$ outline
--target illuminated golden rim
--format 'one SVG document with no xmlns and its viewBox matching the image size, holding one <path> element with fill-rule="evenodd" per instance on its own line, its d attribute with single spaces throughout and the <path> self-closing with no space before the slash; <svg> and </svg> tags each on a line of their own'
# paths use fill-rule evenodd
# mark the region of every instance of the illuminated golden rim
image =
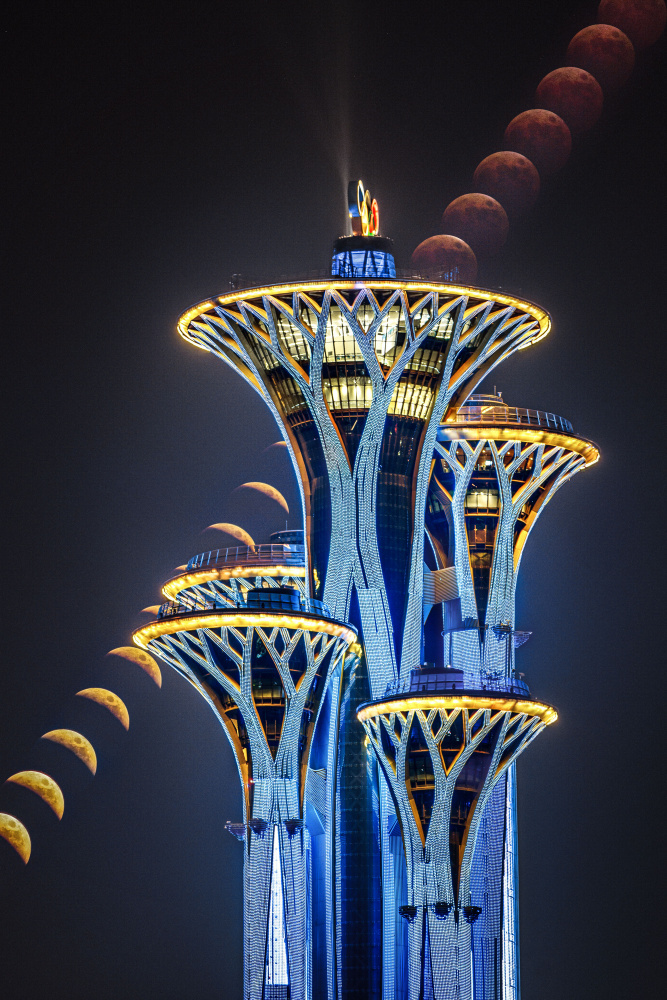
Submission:
<svg viewBox="0 0 667 1000">
<path fill-rule="evenodd" d="M 299 291 L 324 291 L 332 287 L 348 290 L 358 289 L 362 286 L 374 289 L 394 291 L 399 290 L 443 293 L 454 296 L 465 295 L 482 300 L 492 300 L 500 305 L 511 305 L 533 317 L 539 323 L 539 331 L 523 348 L 535 343 L 544 338 L 551 330 L 551 320 L 548 313 L 536 305 L 507 294 L 469 286 L 445 284 L 418 281 L 374 280 L 339 280 L 333 277 L 328 279 L 272 285 L 268 285 L 219 296 L 216 301 L 223 306 L 231 304 L 237 301 L 257 298 L 266 294 L 277 295 L 289 294 Z M 184 339 L 198 347 L 202 346 L 187 332 L 192 321 L 213 308 L 215 303 L 208 300 L 189 309 L 180 319 L 178 325 L 178 332 Z"/>
<path fill-rule="evenodd" d="M 357 713 L 358 720 L 363 723 L 368 719 L 396 712 L 406 712 L 414 710 L 428 711 L 434 709 L 444 710 L 463 709 L 476 710 L 483 709 L 529 715 L 538 718 L 548 726 L 557 720 L 558 714 L 554 708 L 539 702 L 496 696 L 458 695 L 423 695 L 416 697 L 397 698 L 361 706 Z"/>
<path fill-rule="evenodd" d="M 349 644 L 357 638 L 357 632 L 349 626 L 317 617 L 307 617 L 299 614 L 277 613 L 262 611 L 238 612 L 232 609 L 228 612 L 206 612 L 169 618 L 152 622 L 136 630 L 133 634 L 133 641 L 142 648 L 147 648 L 150 641 L 161 636 L 186 631 L 195 631 L 199 629 L 212 629 L 220 627 L 258 627 L 267 629 L 278 628 L 299 629 L 312 632 L 322 632 L 345 639 Z"/>
<path fill-rule="evenodd" d="M 260 565 L 246 565 L 242 564 L 225 568 L 199 570 L 180 575 L 168 581 L 164 584 L 162 592 L 167 599 L 174 600 L 176 596 L 184 590 L 215 580 L 225 580 L 242 577 L 250 578 L 255 577 L 283 577 L 288 576 L 301 578 L 305 576 L 305 566 L 285 566 L 276 564 Z"/>
<path fill-rule="evenodd" d="M 510 424 L 505 425 L 491 424 L 466 424 L 453 422 L 439 424 L 438 437 L 453 441 L 462 439 L 471 440 L 518 441 L 544 444 L 569 450 L 583 456 L 587 467 L 599 461 L 600 454 L 596 445 L 587 439 L 561 432 Z"/>
</svg>

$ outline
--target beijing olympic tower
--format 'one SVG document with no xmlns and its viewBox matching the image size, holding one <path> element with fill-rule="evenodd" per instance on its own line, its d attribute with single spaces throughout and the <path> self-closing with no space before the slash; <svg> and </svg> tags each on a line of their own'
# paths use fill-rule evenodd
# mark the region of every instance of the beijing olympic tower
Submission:
<svg viewBox="0 0 667 1000">
<path fill-rule="evenodd" d="M 186 676 L 216 713 L 234 750 L 242 791 L 243 816 L 226 826 L 244 845 L 244 1000 L 519 1000 L 515 759 L 557 715 L 554 708 L 533 699 L 515 664 L 515 651 L 530 635 L 515 624 L 514 601 L 518 570 L 526 539 L 536 519 L 561 485 L 599 457 L 596 447 L 555 414 L 509 406 L 500 396 L 475 393 L 482 380 L 514 351 L 529 348 L 549 333 L 550 319 L 541 308 L 507 294 L 458 285 L 456 274 L 397 277 L 391 240 L 378 236 L 378 208 L 359 184 L 350 186 L 353 235 L 336 240 L 329 277 L 251 288 L 214 297 L 186 312 L 178 327 L 183 338 L 233 367 L 269 406 L 287 446 L 302 497 L 303 531 L 279 532 L 262 544 L 202 553 L 163 588 L 168 603 L 133 638 Z"/>
</svg>

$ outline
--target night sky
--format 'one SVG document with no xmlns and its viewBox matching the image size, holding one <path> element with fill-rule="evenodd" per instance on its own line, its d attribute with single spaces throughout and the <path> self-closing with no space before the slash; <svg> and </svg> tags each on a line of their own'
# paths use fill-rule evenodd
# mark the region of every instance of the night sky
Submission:
<svg viewBox="0 0 667 1000">
<path fill-rule="evenodd" d="M 177 337 L 176 320 L 191 303 L 227 290 L 231 273 L 294 275 L 327 266 L 332 239 L 346 232 L 344 185 L 360 176 L 380 203 L 382 233 L 394 237 L 400 267 L 420 241 L 435 233 L 447 202 L 470 189 L 475 164 L 499 147 L 507 121 L 532 105 L 533 89 L 544 74 L 562 64 L 569 37 L 595 19 L 596 3 L 468 3 L 405 5 L 394 16 L 381 4 L 15 4 L 2 21 L 4 92 L 3 564 L 0 779 L 30 766 L 50 772 L 66 793 L 63 821 L 27 790 L 0 785 L 0 809 L 26 822 L 34 849 L 28 866 L 0 839 L 2 994 L 15 1000 L 47 997 L 74 1000 L 238 1000 L 241 996 L 241 846 L 222 827 L 242 816 L 238 779 L 223 732 L 195 690 L 165 666 L 161 691 L 139 669 L 104 654 L 129 639 L 175 566 L 222 540 L 204 527 L 216 521 L 240 522 L 259 542 L 286 525 L 277 505 L 231 492 L 247 479 L 271 482 L 289 498 L 291 527 L 301 526 L 296 485 L 284 451 L 264 451 L 279 435 L 265 405 L 231 369 Z M 584 137 L 499 255 L 482 263 L 478 283 L 515 291 L 550 310 L 555 325 L 548 339 L 513 358 L 491 377 L 511 404 L 559 412 L 602 448 L 602 460 L 560 491 L 531 535 L 521 570 L 516 627 L 535 633 L 516 658 L 537 697 L 558 706 L 560 718 L 519 761 L 522 983 L 524 1000 L 627 1000 L 658 996 L 662 944 L 654 937 L 664 906 L 657 876 L 664 859 L 661 795 L 663 560 L 664 293 L 665 283 L 665 38 L 640 57 L 631 81 Z M 99 752 L 95 779 L 64 749 L 38 740 L 57 725 L 82 730 Z M 73 696 L 95 683 L 113 689 L 128 703 L 129 734 L 100 707 Z"/>
</svg>

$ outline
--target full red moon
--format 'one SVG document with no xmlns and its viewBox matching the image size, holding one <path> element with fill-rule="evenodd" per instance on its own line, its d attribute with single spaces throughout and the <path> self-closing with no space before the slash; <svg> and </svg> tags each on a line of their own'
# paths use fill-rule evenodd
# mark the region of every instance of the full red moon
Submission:
<svg viewBox="0 0 667 1000">
<path fill-rule="evenodd" d="M 603 93 L 600 85 L 591 74 L 580 68 L 568 66 L 559 68 L 546 75 L 537 87 L 536 94 L 536 102 L 541 107 L 553 111 L 566 122 L 572 133 L 582 132 L 591 128 L 601 115 L 603 103 Z"/>
<path fill-rule="evenodd" d="M 424 240 L 413 252 L 411 260 L 413 268 L 423 276 L 432 279 L 450 281 L 463 284 L 473 284 L 477 274 L 477 260 L 471 248 L 462 240 L 450 235 L 437 235 Z"/>
<path fill-rule="evenodd" d="M 574 36 L 568 47 L 566 57 L 569 64 L 585 70 L 592 75 L 606 92 L 612 92 L 622 86 L 628 79 L 634 66 L 635 54 L 631 41 L 621 30 L 611 25 L 603 24 L 595 24 L 587 27 Z"/>
<path fill-rule="evenodd" d="M 570 130 L 563 120 L 553 112 L 543 109 L 532 109 L 518 115 L 508 125 L 504 135 L 505 149 L 519 153 L 532 162 L 542 178 L 550 175 L 562 168 L 570 155 L 572 143 Z"/>
<path fill-rule="evenodd" d="M 667 22 L 667 7 L 664 0 L 601 0 L 598 9 L 598 22 L 615 26 L 625 33 L 637 50 L 647 48 L 656 42 L 662 33 Z"/>
<path fill-rule="evenodd" d="M 477 257 L 495 255 L 506 241 L 509 229 L 509 223 L 507 215 L 501 204 L 493 198 L 482 193 L 469 193 L 453 200 L 447 207 L 442 217 L 442 225 L 446 233 L 462 239 L 470 246 Z"/>
<path fill-rule="evenodd" d="M 504 151 L 494 153 L 487 157 L 477 166 L 473 178 L 473 184 L 476 190 L 490 196 L 502 205 L 508 216 L 517 216 L 532 207 L 537 199 L 540 187 L 539 173 L 534 165 L 528 158 L 517 152 Z"/>
</svg>

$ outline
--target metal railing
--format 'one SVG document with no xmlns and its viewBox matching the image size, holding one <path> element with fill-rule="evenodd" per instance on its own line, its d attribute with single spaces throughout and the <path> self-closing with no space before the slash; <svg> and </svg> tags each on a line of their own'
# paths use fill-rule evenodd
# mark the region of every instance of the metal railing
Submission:
<svg viewBox="0 0 667 1000">
<path fill-rule="evenodd" d="M 352 276 L 332 275 L 330 265 L 318 269 L 302 270 L 286 273 L 268 272 L 264 275 L 256 272 L 252 274 L 242 273 L 233 274 L 228 281 L 230 293 L 239 291 L 276 285 L 288 284 L 292 285 L 321 280 L 356 280 L 360 281 L 393 280 L 393 278 L 376 278 L 372 276 Z M 446 284 L 459 284 L 458 277 L 448 272 L 418 271 L 413 269 L 396 267 L 396 276 L 397 280 L 418 281 Z M 491 286 L 484 285 L 491 290 L 501 291 L 513 295 L 521 295 L 521 289 L 516 287 Z"/>
<path fill-rule="evenodd" d="M 552 413 L 530 409 L 526 409 L 502 405 L 485 405 L 481 406 L 464 406 L 455 411 L 453 418 L 446 420 L 448 424 L 470 423 L 495 424 L 506 424 L 543 427 L 567 433 L 573 433 L 572 424 L 564 418 Z"/>
<path fill-rule="evenodd" d="M 224 566 L 245 565 L 256 566 L 277 564 L 291 566 L 303 566 L 305 562 L 305 546 L 297 544 L 267 544 L 253 546 L 240 546 L 208 551 L 192 557 L 187 564 L 186 571 Z"/>
</svg>

